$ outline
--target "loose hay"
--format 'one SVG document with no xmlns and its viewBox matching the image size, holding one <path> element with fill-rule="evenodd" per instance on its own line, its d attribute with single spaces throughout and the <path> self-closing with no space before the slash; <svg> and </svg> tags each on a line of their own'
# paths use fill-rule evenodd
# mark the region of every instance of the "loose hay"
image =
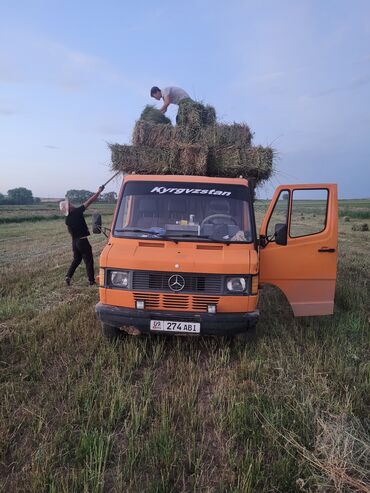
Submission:
<svg viewBox="0 0 370 493">
<path fill-rule="evenodd" d="M 216 124 L 216 113 L 215 108 L 210 105 L 205 105 L 202 114 L 202 119 L 204 124 L 207 125 L 212 125 Z"/>
<path fill-rule="evenodd" d="M 171 124 L 171 120 L 164 115 L 163 113 L 153 106 L 151 105 L 147 105 L 143 110 L 140 116 L 140 120 L 141 120 L 158 124 Z"/>
</svg>

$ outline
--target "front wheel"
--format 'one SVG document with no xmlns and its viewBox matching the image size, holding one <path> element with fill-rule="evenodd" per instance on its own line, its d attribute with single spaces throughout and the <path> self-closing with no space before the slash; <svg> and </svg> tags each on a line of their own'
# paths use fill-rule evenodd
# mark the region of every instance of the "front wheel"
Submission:
<svg viewBox="0 0 370 493">
<path fill-rule="evenodd" d="M 122 338 L 125 333 L 122 331 L 117 327 L 102 323 L 102 333 L 106 339 L 107 339 L 112 342 L 113 342 L 121 338 Z"/>
</svg>

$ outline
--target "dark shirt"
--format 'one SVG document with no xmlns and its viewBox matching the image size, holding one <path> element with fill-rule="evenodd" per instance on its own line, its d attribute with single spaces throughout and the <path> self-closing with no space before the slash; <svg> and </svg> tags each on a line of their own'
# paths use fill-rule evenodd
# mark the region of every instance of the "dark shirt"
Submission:
<svg viewBox="0 0 370 493">
<path fill-rule="evenodd" d="M 68 228 L 68 230 L 71 235 L 73 239 L 78 239 L 82 237 L 88 236 L 90 235 L 83 213 L 85 211 L 85 207 L 86 206 L 82 205 L 74 209 L 70 211 L 70 212 L 66 218 L 65 222 Z"/>
</svg>

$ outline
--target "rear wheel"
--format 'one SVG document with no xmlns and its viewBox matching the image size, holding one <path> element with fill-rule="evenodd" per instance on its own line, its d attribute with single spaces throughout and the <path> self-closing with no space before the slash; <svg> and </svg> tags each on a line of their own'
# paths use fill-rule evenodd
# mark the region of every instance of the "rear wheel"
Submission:
<svg viewBox="0 0 370 493">
<path fill-rule="evenodd" d="M 102 332 L 106 339 L 113 342 L 121 338 L 122 338 L 125 333 L 122 331 L 117 327 L 102 323 Z"/>
</svg>

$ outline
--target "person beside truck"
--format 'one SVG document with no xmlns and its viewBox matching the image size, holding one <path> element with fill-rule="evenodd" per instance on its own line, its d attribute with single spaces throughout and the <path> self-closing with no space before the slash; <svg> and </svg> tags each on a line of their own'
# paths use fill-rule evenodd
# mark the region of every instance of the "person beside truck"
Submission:
<svg viewBox="0 0 370 493">
<path fill-rule="evenodd" d="M 59 205 L 60 209 L 66 217 L 65 223 L 72 238 L 72 243 L 73 259 L 65 277 L 65 282 L 69 287 L 75 271 L 83 259 L 84 261 L 88 279 L 90 286 L 95 285 L 94 268 L 94 263 L 91 245 L 88 240 L 90 233 L 84 217 L 84 212 L 92 203 L 96 201 L 99 196 L 104 189 L 103 185 L 99 187 L 98 191 L 82 204 L 81 206 L 77 207 L 70 203 L 68 199 L 61 201 Z"/>
</svg>

